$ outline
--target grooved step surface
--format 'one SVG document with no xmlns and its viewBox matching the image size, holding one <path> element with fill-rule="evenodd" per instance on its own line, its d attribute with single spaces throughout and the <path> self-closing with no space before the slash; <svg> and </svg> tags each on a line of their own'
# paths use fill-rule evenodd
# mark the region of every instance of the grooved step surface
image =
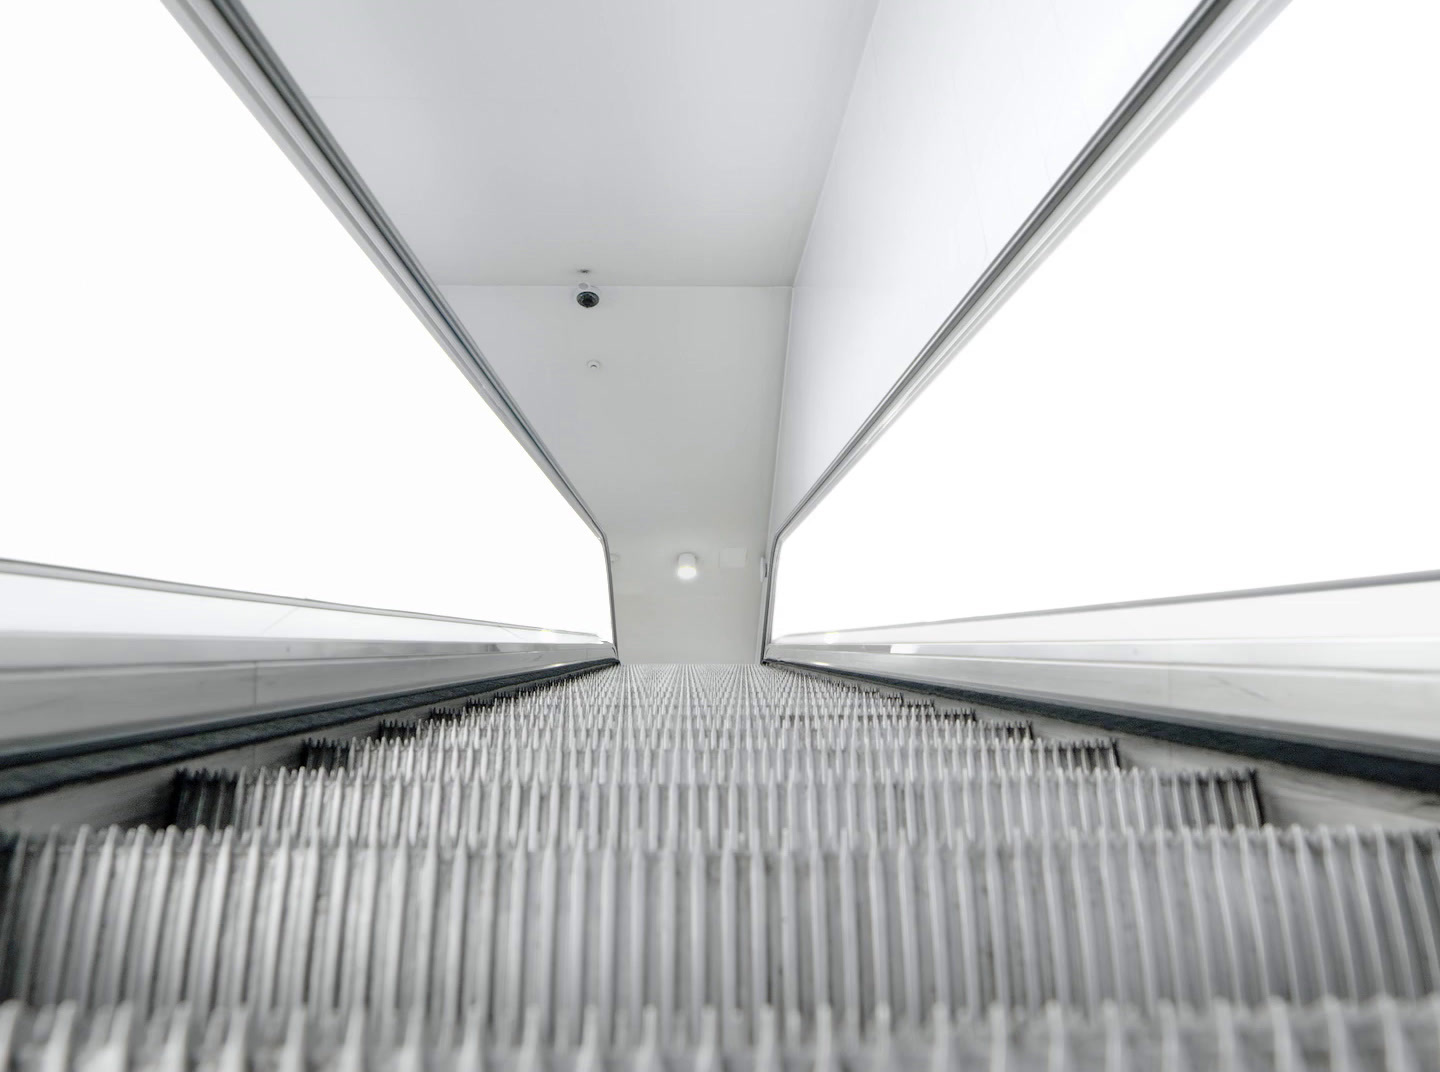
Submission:
<svg viewBox="0 0 1440 1072">
<path fill-rule="evenodd" d="M 186 773 L 177 780 L 175 823 L 183 827 L 234 828 L 330 839 L 365 837 L 384 840 L 442 837 L 484 847 L 514 847 L 522 839 L 590 846 L 794 848 L 837 846 L 841 835 L 880 843 L 1060 833 L 1071 829 L 1125 831 L 1259 825 L 1259 804 L 1247 772 L 1199 772 L 1187 774 L 1110 770 L 991 771 L 977 773 L 879 781 L 833 778 L 817 783 L 802 778 L 726 783 L 573 781 L 568 777 L 490 780 L 458 772 L 436 777 L 283 769 L 226 774 Z"/>
<path fill-rule="evenodd" d="M 1251 772 L 1130 770 L 1110 740 L 1041 741 L 1024 722 L 993 722 L 773 669 L 725 667 L 621 668 L 481 704 L 466 704 L 364 741 L 311 742 L 303 768 L 188 772 L 177 779 L 173 828 L 84 829 L 0 843 L 0 999 L 0 1048 L 59 1072 L 82 1054 L 125 1054 L 138 1067 L 373 1068 L 538 1067 L 733 1068 L 924 1066 L 934 1068 L 1369 1068 L 1433 1068 L 1440 1032 L 1440 832 L 1266 827 Z"/>
<path fill-rule="evenodd" d="M 1440 1008 L 1434 1000 L 1416 1004 L 1381 999 L 1357 1006 L 1332 1000 L 1300 1009 L 1277 1003 L 1253 1011 L 1221 1004 L 1201 1014 L 1161 1004 L 1152 1018 L 1109 1004 L 1096 1017 L 1078 1017 L 1054 1004 L 1038 1015 L 1014 1018 L 998 1007 L 982 1020 L 951 1021 L 942 1015 L 924 1032 L 901 1031 L 882 1019 L 861 1038 L 839 1034 L 822 1010 L 813 1040 L 788 1038 L 769 1009 L 759 1019 L 755 1039 L 725 1038 L 713 1009 L 707 1011 L 698 1036 L 665 1035 L 651 1009 L 635 1039 L 603 1044 L 593 1009 L 587 1011 L 578 1046 L 556 1050 L 544 1044 L 533 1013 L 518 1045 L 496 1042 L 473 1017 L 453 1032 L 433 1032 L 425 1024 L 372 1013 L 313 1014 L 297 1009 L 262 1016 L 239 1009 L 196 1021 L 183 1012 L 140 1019 L 129 1006 L 89 1016 L 69 1005 L 35 1012 L 13 1003 L 0 1007 L 0 1064 L 62 1072 L 68 1068 L 131 1069 L 135 1072 L 188 1072 L 192 1069 L 278 1069 L 287 1072 L 418 1072 L 425 1069 L 665 1072 L 748 1072 L 951 1069 L 955 1072 L 1074 1072 L 1085 1069 L 1173 1072 L 1351 1072 L 1358 1069 L 1417 1072 L 1440 1067 Z"/>
<path fill-rule="evenodd" d="M 1219 997 L 1235 1003 L 1422 995 L 1440 987 L 1436 908 L 1440 851 L 1435 834 L 1215 829 L 955 843 L 840 844 L 838 850 L 774 851 L 564 847 L 551 842 L 499 850 L 444 843 L 298 842 L 255 835 L 107 830 L 16 845 L 6 865 L 15 882 L 1 925 L 7 938 L 3 994 L 31 1002 L 134 1003 L 139 1011 L 244 1005 L 263 1010 L 300 1002 L 319 1008 L 371 1007 L 451 1021 L 465 1008 L 489 1010 L 488 1027 L 501 1039 L 514 1040 L 524 1008 L 540 1008 L 546 1036 L 589 1004 L 636 1030 L 644 1006 L 697 1025 L 706 1005 L 737 1011 L 750 1023 L 763 1005 L 805 1020 L 827 1004 L 841 1025 L 866 1024 L 886 1005 L 898 1020 L 921 1021 L 936 1004 L 977 1015 L 992 1003 L 1033 1010 L 1054 999 L 1093 1013 L 1105 999 L 1151 1008 L 1161 999 L 1203 1007 Z"/>
</svg>

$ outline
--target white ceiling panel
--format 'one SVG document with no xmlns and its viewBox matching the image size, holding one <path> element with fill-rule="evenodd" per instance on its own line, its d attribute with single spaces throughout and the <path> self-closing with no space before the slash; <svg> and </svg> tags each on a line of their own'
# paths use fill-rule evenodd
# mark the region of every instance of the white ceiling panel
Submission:
<svg viewBox="0 0 1440 1072">
<path fill-rule="evenodd" d="M 788 285 L 792 283 L 876 0 L 740 0 L 718 5 L 664 0 L 481 2 L 450 0 L 250 0 L 246 7 L 436 281 L 449 284 L 553 284 L 572 279 L 581 267 L 610 285 Z"/>
</svg>

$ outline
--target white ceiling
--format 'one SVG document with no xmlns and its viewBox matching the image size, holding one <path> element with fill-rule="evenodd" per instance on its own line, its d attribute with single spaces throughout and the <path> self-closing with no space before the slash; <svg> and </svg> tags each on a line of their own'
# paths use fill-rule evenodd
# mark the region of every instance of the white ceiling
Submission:
<svg viewBox="0 0 1440 1072">
<path fill-rule="evenodd" d="M 248 0 L 248 10 L 436 281 L 449 284 L 544 284 L 568 281 L 583 267 L 611 285 L 790 285 L 795 274 L 876 0 L 605 0 L 487 0 Z"/>
<path fill-rule="evenodd" d="M 591 0 L 247 0 L 252 17 L 455 311 L 590 509 L 610 543 L 620 653 L 629 661 L 750 661 L 755 655 L 761 614 L 762 570 L 792 285 L 877 0 Z M 600 307 L 581 311 L 571 289 L 583 267 L 602 292 Z M 700 577 L 683 585 L 673 571 L 682 550 L 700 556 Z M 723 549 L 745 554 L 741 569 L 719 566 Z M 592 356 L 605 365 L 598 375 L 584 369 Z"/>
</svg>

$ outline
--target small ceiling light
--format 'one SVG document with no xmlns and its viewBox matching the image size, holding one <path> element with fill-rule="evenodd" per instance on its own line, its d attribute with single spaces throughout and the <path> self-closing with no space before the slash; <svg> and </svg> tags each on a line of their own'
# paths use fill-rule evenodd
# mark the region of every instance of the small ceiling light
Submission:
<svg viewBox="0 0 1440 1072">
<path fill-rule="evenodd" d="M 693 580 L 698 574 L 698 567 L 695 553 L 685 552 L 678 556 L 676 567 L 676 576 L 683 581 Z"/>
</svg>

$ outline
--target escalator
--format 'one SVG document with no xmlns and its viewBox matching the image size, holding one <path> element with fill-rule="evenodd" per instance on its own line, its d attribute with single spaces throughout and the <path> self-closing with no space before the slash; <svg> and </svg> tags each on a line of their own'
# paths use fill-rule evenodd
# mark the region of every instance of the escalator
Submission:
<svg viewBox="0 0 1440 1072">
<path fill-rule="evenodd" d="M 422 719 L 382 723 L 372 737 L 310 739 L 290 764 L 234 769 L 195 766 L 176 774 L 166 824 L 35 830 L 7 834 L 0 862 L 0 1069 L 863 1069 L 1430 1069 L 1440 1060 L 1440 833 L 1422 826 L 1271 825 L 1262 773 L 1238 766 L 1138 763 L 1126 740 L 1055 731 L 1039 720 L 769 666 L 643 665 L 610 668 L 498 697 L 449 702 Z"/>
</svg>

